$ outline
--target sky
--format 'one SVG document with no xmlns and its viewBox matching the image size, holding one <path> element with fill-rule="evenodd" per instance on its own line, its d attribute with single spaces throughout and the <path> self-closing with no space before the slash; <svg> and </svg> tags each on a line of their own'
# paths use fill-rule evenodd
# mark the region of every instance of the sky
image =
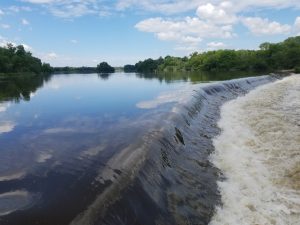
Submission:
<svg viewBox="0 0 300 225">
<path fill-rule="evenodd" d="M 231 0 L 227 1 L 217 0 L 0 0 L 0 45 L 4 46 L 9 42 L 17 45 L 21 44 L 35 56 L 41 58 L 43 62 L 47 62 L 54 66 L 95 66 L 100 62 L 105 61 L 114 66 L 122 66 L 126 64 L 133 64 L 143 59 L 169 55 L 176 56 L 187 56 L 194 52 L 200 52 L 219 49 L 258 49 L 260 44 L 264 42 L 277 42 L 282 41 L 288 37 L 300 35 L 300 0 Z"/>
</svg>

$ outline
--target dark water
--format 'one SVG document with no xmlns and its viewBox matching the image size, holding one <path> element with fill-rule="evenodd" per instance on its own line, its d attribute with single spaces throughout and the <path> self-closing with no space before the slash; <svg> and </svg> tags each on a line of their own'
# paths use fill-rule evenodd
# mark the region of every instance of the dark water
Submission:
<svg viewBox="0 0 300 225">
<path fill-rule="evenodd" d="M 224 102 L 244 94 L 258 85 L 273 81 L 276 77 L 268 76 L 221 82 L 210 82 L 236 78 L 242 75 L 224 74 L 172 74 L 151 75 L 118 73 L 111 75 L 83 74 L 59 75 L 44 77 L 22 77 L 0 78 L 0 225 L 21 225 L 108 224 L 208 224 L 220 199 L 216 183 L 221 173 L 209 163 L 208 157 L 213 150 L 212 140 L 219 132 L 216 123 L 219 117 L 219 108 Z"/>
</svg>

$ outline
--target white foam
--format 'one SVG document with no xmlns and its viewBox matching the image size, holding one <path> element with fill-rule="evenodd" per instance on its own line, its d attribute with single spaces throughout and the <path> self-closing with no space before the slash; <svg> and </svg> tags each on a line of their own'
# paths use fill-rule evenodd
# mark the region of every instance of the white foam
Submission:
<svg viewBox="0 0 300 225">
<path fill-rule="evenodd" d="M 269 224 L 284 225 L 300 225 L 300 219 L 300 98 L 300 76 L 294 75 L 282 80 L 259 87 L 243 97 L 238 98 L 225 104 L 221 110 L 221 118 L 218 124 L 222 131 L 220 136 L 214 139 L 215 152 L 211 157 L 212 163 L 224 173 L 226 180 L 218 182 L 223 205 L 217 208 L 210 225 L 252 225 L 256 224 L 263 225 Z"/>
</svg>

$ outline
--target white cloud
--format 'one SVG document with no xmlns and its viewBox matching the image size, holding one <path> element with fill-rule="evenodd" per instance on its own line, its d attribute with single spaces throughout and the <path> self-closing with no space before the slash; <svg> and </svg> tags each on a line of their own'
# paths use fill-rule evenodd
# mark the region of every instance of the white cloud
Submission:
<svg viewBox="0 0 300 225">
<path fill-rule="evenodd" d="M 222 0 L 213 0 L 215 1 L 207 0 L 171 0 L 173 1 L 163 0 L 160 1 L 156 0 L 118 0 L 117 5 L 117 9 L 122 10 L 129 8 L 137 7 L 144 11 L 148 11 L 159 12 L 165 14 L 171 14 L 184 12 L 197 9 L 199 6 L 209 4 L 214 4 L 224 9 L 229 4 L 231 5 L 230 10 L 236 12 L 240 12 L 244 10 L 256 10 L 258 8 L 300 8 L 300 1 L 298 0 L 237 0 L 226 1 Z"/>
<path fill-rule="evenodd" d="M 10 27 L 10 25 L 6 24 L 1 24 L 1 26 L 0 24 L 1 28 L 5 29 L 9 29 Z"/>
<path fill-rule="evenodd" d="M 46 58 L 50 59 L 54 59 L 58 57 L 58 56 L 55 52 L 51 52 L 47 54 L 46 53 Z"/>
<path fill-rule="evenodd" d="M 90 14 L 96 14 L 97 12 L 94 8 L 89 6 L 88 4 L 82 3 L 76 3 L 68 5 L 63 5 L 60 7 L 54 7 L 56 6 L 51 7 L 50 12 L 51 10 L 52 14 L 58 17 L 66 18 L 79 17 Z"/>
<path fill-rule="evenodd" d="M 117 0 L 113 2 L 106 0 L 21 0 L 24 2 L 43 6 L 55 16 L 65 18 L 73 18 L 92 14 L 100 16 L 106 16 L 110 15 L 115 11 L 124 11 L 128 9 L 135 9 L 137 12 L 144 11 L 156 12 L 169 15 L 182 13 L 184 12 L 197 10 L 200 18 L 220 23 L 231 23 L 237 20 L 236 15 L 242 12 L 247 11 L 247 12 L 251 11 L 255 12 L 259 9 L 290 8 L 300 8 L 300 0 L 229 0 L 174 0 Z"/>
<path fill-rule="evenodd" d="M 30 24 L 29 21 L 23 18 L 21 21 L 22 25 L 26 26 Z"/>
<path fill-rule="evenodd" d="M 10 12 L 18 13 L 22 11 L 24 11 L 29 12 L 33 10 L 29 7 L 27 6 L 13 6 L 15 5 L 8 7 L 6 10 Z"/>
<path fill-rule="evenodd" d="M 8 43 L 12 44 L 13 46 L 22 45 L 26 51 L 32 51 L 33 49 L 32 47 L 26 44 L 22 43 L 20 44 L 21 43 L 16 43 L 11 41 L 4 37 L 0 36 L 0 46 L 2 47 L 6 47 Z M 0 103 L 0 107 L 1 109 L 1 104 Z M 1 110 L 0 111 L 1 113 Z"/>
<path fill-rule="evenodd" d="M 269 35 L 290 34 L 292 30 L 292 25 L 284 24 L 264 18 L 256 17 L 244 17 L 240 14 L 246 11 L 249 12 L 257 7 L 283 7 L 300 6 L 300 1 L 293 1 L 295 0 L 285 1 L 279 0 L 275 2 L 270 0 L 262 1 L 254 0 L 236 1 L 238 0 L 226 1 L 214 1 L 214 5 L 206 0 L 200 1 L 193 1 L 193 3 L 197 2 L 198 4 L 195 17 L 188 17 L 180 19 L 165 18 L 159 17 L 146 19 L 136 24 L 135 27 L 140 31 L 152 33 L 159 39 L 165 41 L 172 41 L 176 43 L 176 50 L 181 50 L 185 51 L 198 49 L 202 40 L 214 38 L 231 38 L 237 36 L 234 31 L 234 24 L 241 23 L 250 30 L 251 33 L 255 35 Z M 139 4 L 150 4 L 151 1 L 155 5 L 177 5 L 183 2 L 188 3 L 182 0 L 172 1 L 173 2 L 167 1 L 163 4 L 162 1 L 159 1 L 143 0 Z M 225 47 L 224 43 L 220 42 L 209 42 L 207 46 L 210 49 L 216 49 Z M 136 0 L 128 0 L 126 1 L 122 1 L 123 8 L 130 7 L 130 5 L 138 4 Z M 295 21 L 294 28 L 300 34 L 300 17 Z"/>
<path fill-rule="evenodd" d="M 21 44 L 24 48 L 26 51 L 31 51 L 34 49 L 32 47 L 28 45 L 23 43 L 24 44 Z"/>
<path fill-rule="evenodd" d="M 196 9 L 201 3 L 206 2 L 205 0 L 175 0 L 171 1 L 143 0 L 119 0 L 116 6 L 118 10 L 124 10 L 128 8 L 138 7 L 141 10 L 146 11 L 159 12 L 165 14 L 171 14 L 185 12 L 187 11 Z"/>
<path fill-rule="evenodd" d="M 53 14 L 54 16 L 64 18 L 68 18 L 81 17 L 81 16 L 93 14 L 97 15 L 103 15 L 107 10 L 107 6 L 104 6 L 103 2 L 100 0 L 22 0 L 29 3 L 38 4 L 42 5 L 43 6 Z"/>
<path fill-rule="evenodd" d="M 300 17 L 297 17 L 295 20 L 294 24 L 294 28 L 296 35 L 300 35 Z"/>
<path fill-rule="evenodd" d="M 249 17 L 242 19 L 243 24 L 250 30 L 250 32 L 256 35 L 270 35 L 283 34 L 287 34 L 291 32 L 291 26 L 286 24 L 281 24 L 275 21 L 270 21 L 269 19 L 265 19 L 258 17 Z"/>
<path fill-rule="evenodd" d="M 237 17 L 232 13 L 230 11 L 231 8 L 233 8 L 232 4 L 229 2 L 224 2 L 219 6 L 215 6 L 210 3 L 208 3 L 204 5 L 200 5 L 197 10 L 197 14 L 200 18 L 205 20 L 210 21 L 217 24 L 231 24 L 237 21 Z"/>
<path fill-rule="evenodd" d="M 10 43 L 14 45 L 15 47 L 17 44 L 13 42 L 2 36 L 0 36 L 0 46 L 3 47 L 7 46 L 8 43 Z"/>
<path fill-rule="evenodd" d="M 181 20 L 168 20 L 160 18 L 151 18 L 140 22 L 135 26 L 138 30 L 146 32 L 154 33 L 158 39 L 166 41 L 174 41 L 178 44 L 184 45 L 185 49 L 195 49 L 204 38 L 229 38 L 234 37 L 233 29 L 231 25 L 217 25 L 213 23 L 201 20 L 198 18 L 187 17 Z"/>
<path fill-rule="evenodd" d="M 224 26 L 218 26 L 212 23 L 208 23 L 199 19 L 195 17 L 191 18 L 192 17 L 187 17 L 181 20 L 177 20 L 158 18 L 152 18 L 144 20 L 134 26 L 141 31 L 150 32 L 154 33 L 160 38 L 164 40 L 172 39 L 173 36 L 178 36 L 182 37 L 182 40 L 186 39 L 187 40 L 191 40 L 191 37 L 198 39 L 201 38 L 215 37 L 224 38 L 229 38 L 233 36 L 232 30 L 232 26 L 228 25 Z"/>
<path fill-rule="evenodd" d="M 222 42 L 211 42 L 207 43 L 208 48 L 211 49 L 219 49 L 224 48 L 227 46 Z"/>
<path fill-rule="evenodd" d="M 0 8 L 0 16 L 4 15 L 3 9 L 2 11 Z"/>
</svg>

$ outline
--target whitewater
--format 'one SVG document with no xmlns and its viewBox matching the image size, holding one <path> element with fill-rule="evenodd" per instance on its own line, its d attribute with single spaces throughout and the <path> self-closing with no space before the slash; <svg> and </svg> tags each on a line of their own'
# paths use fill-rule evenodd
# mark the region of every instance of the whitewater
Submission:
<svg viewBox="0 0 300 225">
<path fill-rule="evenodd" d="M 215 152 L 211 155 L 210 160 L 214 165 L 222 171 L 222 178 L 218 183 L 222 204 L 218 206 L 212 219 L 210 225 L 292 225 L 300 225 L 300 98 L 300 75 L 292 75 L 281 80 L 260 86 L 247 94 L 224 104 L 221 109 L 221 117 L 218 123 L 221 133 L 213 141 Z"/>
</svg>

